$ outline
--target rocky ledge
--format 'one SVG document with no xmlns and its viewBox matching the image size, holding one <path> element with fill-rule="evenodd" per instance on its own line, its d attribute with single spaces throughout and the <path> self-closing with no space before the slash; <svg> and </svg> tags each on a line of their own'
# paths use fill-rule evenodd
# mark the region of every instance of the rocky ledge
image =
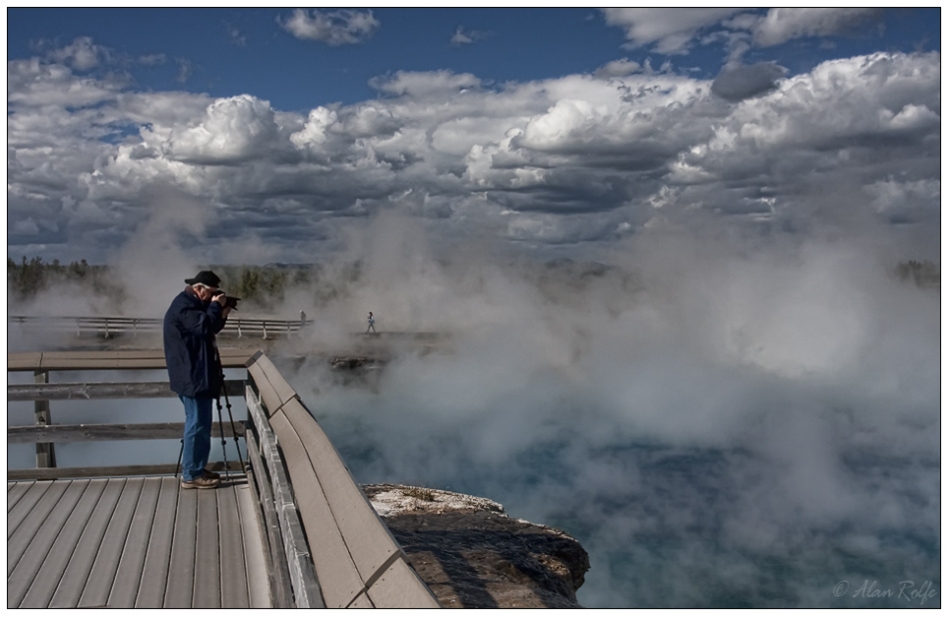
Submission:
<svg viewBox="0 0 949 617">
<path fill-rule="evenodd" d="M 589 565 L 589 555 L 576 540 L 560 530 L 508 517 L 501 505 L 490 500 L 441 490 L 388 484 L 374 484 L 361 487 L 406 553 L 410 562 L 444 607 L 473 608 L 502 608 L 525 607 L 577 608 L 576 591 L 582 584 Z"/>
</svg>

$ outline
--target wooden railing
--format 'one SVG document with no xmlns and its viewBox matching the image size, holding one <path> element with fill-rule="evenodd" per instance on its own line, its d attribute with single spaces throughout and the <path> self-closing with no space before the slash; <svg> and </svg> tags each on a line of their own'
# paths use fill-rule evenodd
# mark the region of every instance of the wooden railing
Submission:
<svg viewBox="0 0 949 617">
<path fill-rule="evenodd" d="M 263 435 L 270 429 L 285 462 L 289 481 L 293 487 L 301 521 L 311 547 L 319 547 L 312 556 L 323 599 L 327 608 L 414 607 L 434 608 L 439 606 L 435 597 L 410 566 L 404 553 L 356 483 L 332 444 L 295 392 L 262 352 L 248 364 L 248 373 L 255 392 L 248 392 L 246 399 L 255 435 Z"/>
<path fill-rule="evenodd" d="M 107 339 L 119 336 L 134 336 L 140 334 L 153 334 L 162 332 L 162 319 L 153 318 L 103 317 L 12 316 L 8 316 L 8 325 L 29 329 L 68 333 L 72 333 L 76 336 L 95 336 Z M 312 320 L 255 319 L 242 318 L 232 313 L 219 336 L 258 337 L 266 340 L 277 337 L 291 337 L 313 323 Z"/>
<path fill-rule="evenodd" d="M 16 353 L 8 354 L 8 370 L 12 372 L 33 372 L 35 384 L 9 384 L 7 391 L 7 401 L 34 401 L 35 423 L 31 426 L 8 426 L 8 443 L 36 443 L 36 469 L 8 469 L 8 479 L 47 479 L 112 475 L 168 474 L 175 473 L 177 464 L 100 466 L 94 467 L 62 467 L 56 464 L 55 444 L 80 441 L 177 439 L 183 434 L 183 423 L 175 422 L 140 424 L 54 424 L 51 401 L 94 399 L 137 399 L 175 397 L 167 382 L 89 383 L 49 383 L 50 371 L 145 369 L 165 369 L 165 362 L 162 350 L 147 351 Z M 221 357 L 224 368 L 244 367 L 249 356 L 247 350 L 221 350 Z M 244 382 L 232 380 L 225 383 L 228 396 L 243 396 Z M 236 432 L 226 423 L 226 436 L 241 435 L 244 427 L 236 426 Z M 219 434 L 220 426 L 215 422 L 214 434 Z"/>
<path fill-rule="evenodd" d="M 244 436 L 248 457 L 247 474 L 255 489 L 265 530 L 264 541 L 271 557 L 270 582 L 273 601 L 276 607 L 381 608 L 439 607 L 435 597 L 407 562 L 406 556 L 355 481 L 324 432 L 293 389 L 261 351 L 249 357 L 246 351 L 221 349 L 224 368 L 247 368 L 247 381 L 227 381 L 228 394 L 243 391 L 249 418 L 224 434 Z M 161 351 L 8 353 L 8 371 L 34 371 L 43 383 L 8 386 L 8 400 L 32 400 L 46 404 L 33 427 L 8 427 L 8 443 L 46 443 L 49 452 L 37 453 L 37 469 L 8 470 L 8 480 L 123 475 L 172 474 L 176 464 L 70 468 L 56 467 L 53 443 L 97 439 L 167 439 L 181 436 L 181 423 L 85 425 L 53 425 L 48 404 L 53 400 L 174 396 L 162 382 L 48 384 L 48 371 L 83 370 L 164 369 L 164 358 Z"/>
</svg>

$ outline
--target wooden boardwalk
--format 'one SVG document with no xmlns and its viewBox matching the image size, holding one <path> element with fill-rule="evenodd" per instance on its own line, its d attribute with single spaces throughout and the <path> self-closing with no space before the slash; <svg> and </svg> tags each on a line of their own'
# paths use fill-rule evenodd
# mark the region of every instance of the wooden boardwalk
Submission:
<svg viewBox="0 0 949 617">
<path fill-rule="evenodd" d="M 271 606 L 265 550 L 253 495 L 244 475 L 234 474 L 216 490 L 180 490 L 178 480 L 170 476 L 96 478 L 8 482 L 8 608 L 62 608 L 85 607 L 143 608 L 261 608 Z"/>
<path fill-rule="evenodd" d="M 415 571 L 307 407 L 263 351 L 220 349 L 222 368 L 245 368 L 247 378 L 238 381 L 248 413 L 231 426 L 235 441 L 243 437 L 249 459 L 241 474 L 215 490 L 180 490 L 172 461 L 159 464 L 98 467 L 59 466 L 54 453 L 56 443 L 124 439 L 165 439 L 181 434 L 181 423 L 113 424 L 53 423 L 60 415 L 49 403 L 69 399 L 174 397 L 165 382 L 50 382 L 49 372 L 163 369 L 165 362 L 162 350 L 141 350 L 8 353 L 8 371 L 32 371 L 35 383 L 8 387 L 8 400 L 34 400 L 35 425 L 8 428 L 8 443 L 36 443 L 36 468 L 8 470 L 8 607 L 225 608 L 291 607 L 310 608 L 437 608 L 439 602 Z"/>
</svg>

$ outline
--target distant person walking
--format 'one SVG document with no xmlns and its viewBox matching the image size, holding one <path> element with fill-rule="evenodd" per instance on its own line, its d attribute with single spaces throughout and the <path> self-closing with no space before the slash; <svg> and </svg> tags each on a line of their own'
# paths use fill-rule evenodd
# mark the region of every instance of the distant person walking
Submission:
<svg viewBox="0 0 949 617">
<path fill-rule="evenodd" d="M 375 320 L 372 312 L 370 310 L 368 318 L 368 327 L 366 333 L 368 334 L 371 330 L 373 333 L 377 333 L 374 326 Z"/>
<path fill-rule="evenodd" d="M 186 279 L 187 288 L 175 297 L 165 315 L 163 325 L 163 339 L 166 364 L 170 380 L 170 389 L 178 395 L 183 404 L 185 412 L 185 424 L 182 445 L 182 472 L 181 489 L 207 489 L 219 486 L 219 475 L 205 470 L 208 460 L 211 444 L 212 402 L 221 390 L 223 374 L 217 352 L 215 335 L 222 330 L 231 308 L 225 306 L 226 294 L 219 289 L 220 279 L 213 271 L 201 271 L 193 278 Z"/>
</svg>

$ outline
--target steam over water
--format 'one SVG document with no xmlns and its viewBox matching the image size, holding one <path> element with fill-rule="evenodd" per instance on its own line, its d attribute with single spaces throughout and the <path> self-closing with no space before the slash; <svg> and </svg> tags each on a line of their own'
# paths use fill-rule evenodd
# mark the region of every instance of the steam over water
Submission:
<svg viewBox="0 0 949 617">
<path fill-rule="evenodd" d="M 360 386 L 344 382 L 316 359 L 305 364 L 291 379 L 361 482 L 404 482 L 473 493 L 502 502 L 511 515 L 562 528 L 578 538 L 591 555 L 591 569 L 578 596 L 583 605 L 629 607 L 737 606 L 802 607 L 939 606 L 939 293 L 898 282 L 873 246 L 832 241 L 731 253 L 707 246 L 671 249 L 664 237 L 607 269 L 577 263 L 535 268 L 392 266 L 377 280 L 371 263 L 358 306 L 376 312 L 380 330 L 413 327 L 451 331 L 451 349 L 425 354 L 406 348 L 378 375 Z"/>
</svg>

